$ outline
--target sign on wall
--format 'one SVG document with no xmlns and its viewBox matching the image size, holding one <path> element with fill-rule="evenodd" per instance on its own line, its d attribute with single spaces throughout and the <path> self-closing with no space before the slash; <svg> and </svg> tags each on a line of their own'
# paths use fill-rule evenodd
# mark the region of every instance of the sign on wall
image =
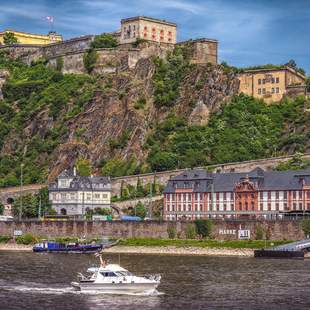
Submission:
<svg viewBox="0 0 310 310">
<path fill-rule="evenodd" d="M 242 240 L 246 240 L 250 239 L 250 230 L 240 230 L 242 229 L 238 230 L 238 239 Z"/>
<path fill-rule="evenodd" d="M 22 236 L 23 234 L 24 233 L 20 230 L 14 230 L 14 231 L 13 235 L 16 236 Z"/>
</svg>

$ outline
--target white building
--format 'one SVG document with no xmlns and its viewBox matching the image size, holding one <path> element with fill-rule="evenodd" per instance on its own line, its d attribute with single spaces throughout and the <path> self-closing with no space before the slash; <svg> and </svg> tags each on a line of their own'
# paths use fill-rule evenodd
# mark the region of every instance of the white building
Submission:
<svg viewBox="0 0 310 310">
<path fill-rule="evenodd" d="M 49 198 L 52 204 L 52 208 L 56 210 L 57 214 L 66 215 L 76 215 L 81 216 L 85 215 L 88 210 L 92 210 L 98 208 L 111 208 L 111 187 L 110 178 L 101 176 L 97 177 L 84 177 L 76 175 L 75 168 L 72 172 L 65 170 L 58 176 L 55 182 L 49 184 Z"/>
</svg>

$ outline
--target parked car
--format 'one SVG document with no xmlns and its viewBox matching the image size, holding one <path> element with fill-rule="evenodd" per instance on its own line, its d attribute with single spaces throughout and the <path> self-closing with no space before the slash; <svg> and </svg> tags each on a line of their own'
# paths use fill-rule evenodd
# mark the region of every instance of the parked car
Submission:
<svg viewBox="0 0 310 310">
<path fill-rule="evenodd" d="M 14 217 L 12 216 L 0 216 L 0 221 L 13 221 L 14 219 Z"/>
</svg>

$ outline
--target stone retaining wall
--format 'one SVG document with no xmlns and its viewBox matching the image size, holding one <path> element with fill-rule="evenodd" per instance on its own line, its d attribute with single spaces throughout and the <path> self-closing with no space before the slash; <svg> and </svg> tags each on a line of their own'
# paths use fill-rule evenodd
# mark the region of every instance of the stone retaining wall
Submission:
<svg viewBox="0 0 310 310">
<path fill-rule="evenodd" d="M 53 238 L 59 236 L 96 237 L 104 236 L 111 237 L 145 237 L 168 238 L 167 227 L 174 227 L 179 237 L 185 237 L 185 231 L 190 222 L 157 222 L 153 221 L 139 222 L 124 222 L 120 221 L 106 222 L 80 221 L 57 221 L 53 222 L 27 221 L 25 222 L 0 222 L 0 235 L 13 235 L 14 230 L 20 230 L 24 233 L 29 232 L 37 236 Z M 213 237 L 219 240 L 227 240 L 238 239 L 238 229 L 250 230 L 251 239 L 255 239 L 256 230 L 259 225 L 271 240 L 299 240 L 305 237 L 300 227 L 300 221 L 245 221 L 229 221 L 215 220 L 213 228 Z"/>
</svg>

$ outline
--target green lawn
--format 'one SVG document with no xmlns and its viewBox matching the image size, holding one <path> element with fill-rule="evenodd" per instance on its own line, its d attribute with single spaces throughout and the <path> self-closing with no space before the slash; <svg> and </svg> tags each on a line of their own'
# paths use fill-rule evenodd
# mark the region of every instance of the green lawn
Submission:
<svg viewBox="0 0 310 310">
<path fill-rule="evenodd" d="M 168 246 L 185 247 L 183 246 L 200 247 L 220 248 L 249 249 L 257 249 L 274 245 L 278 245 L 288 243 L 292 241 L 288 241 L 252 240 L 229 240 L 225 241 L 211 240 L 195 240 L 173 239 L 168 239 L 146 238 L 129 238 L 120 241 L 120 245 L 131 246 Z"/>
</svg>

